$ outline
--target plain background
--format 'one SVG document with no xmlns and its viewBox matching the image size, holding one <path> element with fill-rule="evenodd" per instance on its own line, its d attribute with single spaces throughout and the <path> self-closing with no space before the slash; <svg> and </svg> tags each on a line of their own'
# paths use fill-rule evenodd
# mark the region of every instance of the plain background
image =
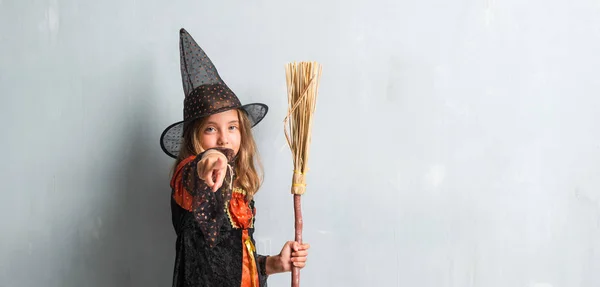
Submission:
<svg viewBox="0 0 600 287">
<path fill-rule="evenodd" d="M 307 192 L 303 199 L 306 241 L 312 244 L 309 263 L 302 273 L 303 286 L 536 287 L 600 287 L 600 76 L 600 2 L 589 0 L 485 0 L 475 1 L 411 0 L 285 1 L 265 0 L 235 1 L 44 0 L 36 1 L 0 0 L 0 148 L 2 152 L 0 168 L 0 287 L 55 286 L 170 286 L 174 259 L 175 237 L 170 221 L 168 176 L 172 160 L 161 152 L 158 141 L 163 128 L 181 119 L 183 94 L 179 67 L 178 30 L 184 26 L 207 52 L 224 78 L 244 103 L 265 102 L 271 109 L 266 119 L 254 130 L 265 168 L 265 183 L 257 197 L 258 214 L 257 235 L 259 252 L 277 254 L 285 241 L 293 238 L 292 198 L 289 191 L 292 174 L 291 156 L 282 132 L 286 106 L 284 63 L 297 60 L 314 60 L 324 64 L 315 121 Z M 272 276 L 270 286 L 289 286 L 289 274 Z"/>
</svg>

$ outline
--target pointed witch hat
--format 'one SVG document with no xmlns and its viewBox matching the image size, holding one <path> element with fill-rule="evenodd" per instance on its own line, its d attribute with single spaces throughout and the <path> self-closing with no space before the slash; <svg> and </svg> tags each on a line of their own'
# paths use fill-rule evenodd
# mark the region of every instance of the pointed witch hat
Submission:
<svg viewBox="0 0 600 287">
<path fill-rule="evenodd" d="M 184 111 L 183 120 L 175 123 L 167 127 L 163 132 L 160 139 L 161 148 L 168 155 L 174 158 L 178 156 L 181 144 L 183 143 L 183 134 L 184 126 L 194 120 L 214 114 L 233 109 L 239 109 L 245 112 L 249 120 L 252 127 L 259 123 L 265 116 L 268 111 L 268 106 L 262 103 L 254 103 L 243 105 L 235 94 L 225 83 L 221 78 L 213 64 L 209 58 L 188 32 L 183 27 L 180 31 L 180 54 L 181 74 L 185 96 L 184 101 Z"/>
</svg>

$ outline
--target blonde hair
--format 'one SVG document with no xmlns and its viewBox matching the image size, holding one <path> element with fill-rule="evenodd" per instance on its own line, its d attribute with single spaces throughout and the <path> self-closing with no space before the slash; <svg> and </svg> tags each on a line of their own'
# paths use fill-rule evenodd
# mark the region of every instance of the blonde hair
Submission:
<svg viewBox="0 0 600 287">
<path fill-rule="evenodd" d="M 240 132 L 241 138 L 240 147 L 234 162 L 234 169 L 236 177 L 234 185 L 241 188 L 246 191 L 248 201 L 252 200 L 254 195 L 258 192 L 263 180 L 263 168 L 259 158 L 257 147 L 252 134 L 250 121 L 244 111 L 238 109 L 237 112 L 240 124 Z M 173 167 L 173 172 L 181 161 L 191 156 L 198 155 L 204 151 L 201 142 L 201 129 L 209 117 L 203 117 L 187 124 L 184 129 L 183 134 L 183 142 L 180 148 L 179 154 Z"/>
</svg>

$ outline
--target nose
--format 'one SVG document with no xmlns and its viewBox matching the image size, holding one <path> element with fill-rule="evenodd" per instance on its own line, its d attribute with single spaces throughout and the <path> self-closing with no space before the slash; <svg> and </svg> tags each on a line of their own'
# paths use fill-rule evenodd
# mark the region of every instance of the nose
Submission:
<svg viewBox="0 0 600 287">
<path fill-rule="evenodd" d="M 227 135 L 226 133 L 220 132 L 219 135 L 217 142 L 218 145 L 223 146 L 227 145 L 228 144 L 228 140 Z"/>
</svg>

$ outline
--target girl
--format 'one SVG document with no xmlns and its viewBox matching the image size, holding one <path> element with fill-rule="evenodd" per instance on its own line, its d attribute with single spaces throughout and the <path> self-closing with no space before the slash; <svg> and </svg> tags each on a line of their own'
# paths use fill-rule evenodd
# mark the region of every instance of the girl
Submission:
<svg viewBox="0 0 600 287">
<path fill-rule="evenodd" d="M 265 286 L 268 275 L 290 271 L 292 267 L 304 268 L 309 245 L 290 241 L 285 243 L 280 253 L 275 256 L 260 255 L 255 253 L 253 233 L 256 211 L 253 198 L 261 184 L 256 147 L 250 129 L 263 119 L 269 109 L 266 105 L 258 103 L 242 105 L 237 97 L 222 80 L 211 61 L 186 31 L 181 28 L 180 36 L 181 70 L 185 95 L 184 104 L 184 120 L 169 126 L 161 136 L 161 146 L 164 152 L 176 159 L 171 184 L 172 191 L 171 204 L 173 225 L 177 235 L 176 252 L 173 287 L 210 286 L 260 287 Z"/>
</svg>

